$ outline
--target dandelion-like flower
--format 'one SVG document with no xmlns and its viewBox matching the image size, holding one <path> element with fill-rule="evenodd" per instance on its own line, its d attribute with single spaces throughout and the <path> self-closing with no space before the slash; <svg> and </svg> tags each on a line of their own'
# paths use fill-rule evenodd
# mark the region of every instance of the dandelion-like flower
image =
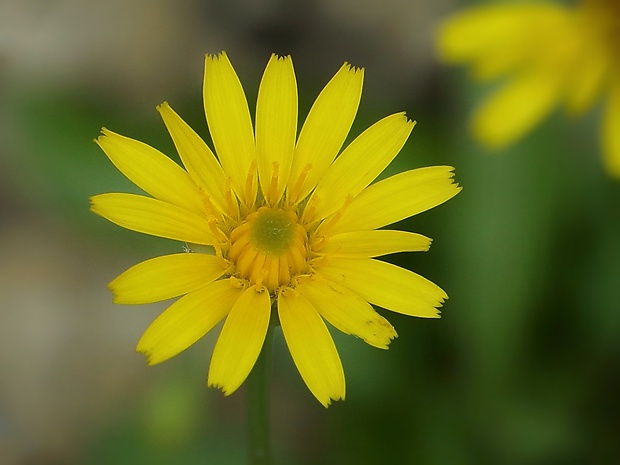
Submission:
<svg viewBox="0 0 620 465">
<path fill-rule="evenodd" d="M 150 365 L 162 362 L 180 353 L 224 320 L 211 360 L 207 383 L 230 394 L 243 383 L 258 358 L 271 320 L 279 321 L 288 349 L 307 387 L 324 406 L 345 396 L 345 381 L 342 365 L 325 321 L 344 333 L 355 335 L 374 347 L 385 349 L 397 334 L 391 324 L 374 310 L 371 304 L 411 316 L 438 317 L 437 309 L 447 297 L 443 290 L 423 277 L 374 257 L 397 252 L 428 250 L 431 240 L 421 234 L 380 228 L 439 205 L 459 193 L 451 167 L 439 166 L 412 170 L 372 183 L 403 147 L 414 125 L 403 113 L 390 115 L 371 126 L 339 154 L 356 114 L 362 90 L 363 71 L 345 63 L 317 97 L 297 138 L 297 87 L 291 57 L 270 57 L 259 87 L 254 128 L 242 86 L 226 54 L 205 57 L 204 107 L 217 158 L 204 141 L 165 102 L 157 108 L 172 138 L 185 169 L 154 148 L 105 129 L 96 141 L 112 162 L 129 179 L 152 197 L 114 192 L 92 197 L 92 211 L 121 226 L 142 233 L 186 242 L 192 251 L 207 249 L 209 253 L 179 253 L 149 259 L 130 268 L 110 283 L 116 304 L 143 304 L 181 296 L 148 327 L 136 349 L 146 355 Z"/>
<path fill-rule="evenodd" d="M 446 62 L 470 64 L 475 78 L 486 82 L 506 76 L 512 77 L 507 84 L 479 106 L 472 116 L 472 130 L 476 138 L 491 147 L 498 148 L 517 140 L 536 125 L 560 103 L 564 103 L 570 115 L 580 113 L 591 107 L 599 95 L 604 94 L 606 103 L 601 130 L 602 150 L 606 169 L 613 176 L 620 177 L 620 3 L 616 0 L 583 0 L 574 6 L 550 3 L 535 3 L 488 5 L 470 8 L 446 20 L 439 29 L 438 48 L 441 56 Z"/>
</svg>

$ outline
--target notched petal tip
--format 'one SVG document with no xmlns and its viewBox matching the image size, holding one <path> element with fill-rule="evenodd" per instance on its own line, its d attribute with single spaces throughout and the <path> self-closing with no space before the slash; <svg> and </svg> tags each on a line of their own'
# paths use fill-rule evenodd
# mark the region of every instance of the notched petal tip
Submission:
<svg viewBox="0 0 620 465">
<path fill-rule="evenodd" d="M 428 243 L 425 249 L 421 250 L 422 251 L 424 252 L 429 251 L 431 246 L 433 242 L 433 239 L 429 237 L 425 236 L 428 241 Z"/>
<path fill-rule="evenodd" d="M 344 401 L 345 399 L 345 395 L 344 393 L 341 395 L 335 395 L 325 400 L 323 399 L 316 399 L 326 408 L 327 408 L 331 405 L 333 401 Z"/>
<path fill-rule="evenodd" d="M 222 392 L 224 396 L 229 396 L 234 393 L 237 389 L 230 389 L 228 388 L 223 384 L 219 382 L 211 381 L 213 380 L 208 379 L 207 383 L 207 387 L 216 389 Z"/>
<path fill-rule="evenodd" d="M 223 59 L 227 60 L 228 62 L 228 56 L 226 52 L 225 51 L 221 51 L 217 53 L 209 53 L 205 55 L 205 61 L 212 61 L 210 62 L 217 61 Z"/>
<path fill-rule="evenodd" d="M 405 122 L 407 125 L 411 125 L 411 131 L 417 125 L 417 121 L 415 119 L 411 118 L 409 118 L 406 114 L 406 112 L 401 112 L 396 114 L 402 115 L 405 120 Z"/>
<path fill-rule="evenodd" d="M 443 305 L 448 298 L 448 295 L 444 293 L 444 294 L 438 298 L 437 302 L 433 305 L 434 309 L 434 314 L 430 314 L 425 316 L 422 317 L 424 318 L 434 318 L 438 319 L 442 317 L 441 312 L 442 314 L 441 309 Z"/>
<path fill-rule="evenodd" d="M 136 353 L 138 353 L 144 355 L 147 363 L 147 365 L 151 366 L 155 365 L 159 363 L 164 360 L 157 361 L 153 359 L 153 353 L 150 351 L 142 347 L 141 340 L 137 345 L 136 349 Z"/>
<path fill-rule="evenodd" d="M 389 350 L 389 347 L 392 341 L 398 337 L 394 330 L 394 335 L 389 336 L 389 339 L 384 343 L 386 344 L 375 344 L 377 343 L 369 344 L 374 348 L 376 348 L 382 350 Z M 357 336 L 354 336 L 357 338 L 363 340 Z"/>
<path fill-rule="evenodd" d="M 116 305 L 137 305 L 143 303 L 151 303 L 149 302 L 134 302 L 130 300 L 123 298 L 116 285 L 118 277 L 117 277 L 107 285 L 108 288 L 112 295 L 112 303 Z"/>
<path fill-rule="evenodd" d="M 292 58 L 290 54 L 284 55 L 280 55 L 276 53 L 272 53 L 270 57 L 270 60 L 274 60 L 283 61 L 291 60 Z"/>
<path fill-rule="evenodd" d="M 100 130 L 100 134 L 97 138 L 98 141 L 104 140 L 109 137 L 117 136 L 121 137 L 120 135 L 113 131 L 103 126 Z"/>
<path fill-rule="evenodd" d="M 207 385 L 209 388 L 213 388 L 219 390 L 225 394 L 223 395 L 229 395 L 225 389 L 224 386 L 219 383 L 214 382 L 209 379 L 208 378 Z"/>
<path fill-rule="evenodd" d="M 89 206 L 90 204 L 89 210 L 94 213 L 98 215 L 103 217 L 104 216 L 100 211 L 97 204 L 98 202 L 98 197 L 101 195 L 105 195 L 103 194 L 100 194 L 89 197 Z"/>
<path fill-rule="evenodd" d="M 350 72 L 355 73 L 353 74 L 360 73 L 363 75 L 365 71 L 365 67 L 357 67 L 345 61 L 342 66 L 341 69 L 343 68 Z"/>
<path fill-rule="evenodd" d="M 107 137 L 111 134 L 115 134 L 113 132 L 109 130 L 105 127 L 100 128 L 100 134 L 95 138 L 93 140 L 99 147 L 103 149 L 102 143 L 106 137 Z"/>
<path fill-rule="evenodd" d="M 112 302 L 115 304 L 123 304 L 122 300 L 119 299 L 119 296 L 116 290 L 115 285 L 117 278 L 114 279 L 114 280 L 110 282 L 107 286 L 109 290 L 112 294 Z"/>
<path fill-rule="evenodd" d="M 163 109 L 169 109 L 170 107 L 169 103 L 167 101 L 163 101 L 162 103 L 156 106 L 157 111 L 161 113 Z"/>
<path fill-rule="evenodd" d="M 456 189 L 456 193 L 454 195 L 462 190 L 463 187 L 455 180 L 455 174 L 456 176 L 455 168 L 451 166 L 447 165 L 440 166 L 445 169 L 448 173 L 448 177 L 451 182 L 451 185 Z"/>
</svg>

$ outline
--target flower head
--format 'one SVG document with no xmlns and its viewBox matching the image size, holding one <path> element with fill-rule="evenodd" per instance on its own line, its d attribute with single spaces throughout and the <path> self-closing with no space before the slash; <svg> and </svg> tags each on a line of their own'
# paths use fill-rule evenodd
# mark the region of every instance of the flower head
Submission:
<svg viewBox="0 0 620 465">
<path fill-rule="evenodd" d="M 438 317 L 437 309 L 447 296 L 439 287 L 415 273 L 374 258 L 395 252 L 428 250 L 431 240 L 421 234 L 380 228 L 439 205 L 459 193 L 451 167 L 439 166 L 407 171 L 371 184 L 402 148 L 414 125 L 403 113 L 393 114 L 372 125 L 339 154 L 356 114 L 361 95 L 363 71 L 345 63 L 318 96 L 297 138 L 297 88 L 291 57 L 270 57 L 259 88 L 254 129 L 242 87 L 226 54 L 205 57 L 204 107 L 217 158 L 203 140 L 165 103 L 157 107 L 180 155 L 184 168 L 150 146 L 106 130 L 96 141 L 115 166 L 151 197 L 118 193 L 93 196 L 91 210 L 120 226 L 143 233 L 187 242 L 191 251 L 207 246 L 211 253 L 181 253 L 157 257 L 133 266 L 110 283 L 116 303 L 142 304 L 181 296 L 148 327 L 136 349 L 146 355 L 150 364 L 161 363 L 190 346 L 225 319 L 211 359 L 208 383 L 230 394 L 242 384 L 256 362 L 272 317 L 277 317 L 293 359 L 308 388 L 323 405 L 345 397 L 345 381 L 341 362 L 325 322 L 378 348 L 385 348 L 397 334 L 389 322 L 374 310 L 371 303 L 402 314 L 424 317 Z"/>
<path fill-rule="evenodd" d="M 510 76 L 506 84 L 478 107 L 472 118 L 472 130 L 475 137 L 490 147 L 502 147 L 522 137 L 552 111 L 557 104 L 563 103 L 571 114 L 580 113 L 591 107 L 601 93 L 607 101 L 601 129 L 602 150 L 606 169 L 613 176 L 620 177 L 620 79 L 620 3 L 616 0 L 583 0 L 574 6 L 550 3 L 520 3 L 473 7 L 448 18 L 439 29 L 437 46 L 442 59 L 448 62 L 470 64 L 474 77 L 484 82 Z"/>
</svg>

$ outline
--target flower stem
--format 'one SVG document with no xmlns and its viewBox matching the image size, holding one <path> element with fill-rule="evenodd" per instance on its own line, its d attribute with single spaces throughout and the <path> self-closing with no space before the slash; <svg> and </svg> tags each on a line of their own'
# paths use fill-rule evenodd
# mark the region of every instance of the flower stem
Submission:
<svg viewBox="0 0 620 465">
<path fill-rule="evenodd" d="M 270 432 L 270 390 L 273 335 L 273 325 L 270 324 L 261 353 L 246 382 L 246 393 L 248 436 L 249 464 L 254 465 L 271 465 Z"/>
</svg>

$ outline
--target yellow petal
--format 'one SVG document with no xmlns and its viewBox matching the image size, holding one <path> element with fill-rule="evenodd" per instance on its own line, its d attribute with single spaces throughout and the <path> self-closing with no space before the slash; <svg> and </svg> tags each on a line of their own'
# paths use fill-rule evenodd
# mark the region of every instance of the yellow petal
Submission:
<svg viewBox="0 0 620 465">
<path fill-rule="evenodd" d="M 473 133 L 476 138 L 490 147 L 497 148 L 504 146 L 521 137 L 547 116 L 556 104 L 563 89 L 562 82 L 564 78 L 562 72 L 546 71 L 533 71 L 513 81 L 495 93 L 480 105 L 472 117 L 471 125 Z"/>
<path fill-rule="evenodd" d="M 450 62 L 462 62 L 474 59 L 493 51 L 504 50 L 503 55 L 513 56 L 516 50 L 518 55 L 525 47 L 535 52 L 531 47 L 537 39 L 540 43 L 541 32 L 552 29 L 554 25 L 565 21 L 568 12 L 565 6 L 550 4 L 499 4 L 497 5 L 486 5 L 468 8 L 451 16 L 441 23 L 437 31 L 436 45 L 441 59 Z"/>
<path fill-rule="evenodd" d="M 291 58 L 273 55 L 267 65 L 259 87 L 256 111 L 256 143 L 257 159 L 260 183 L 264 198 L 272 205 L 276 204 L 282 195 L 288 179 L 292 161 L 297 128 L 297 85 Z"/>
<path fill-rule="evenodd" d="M 130 268 L 111 282 L 109 286 L 114 294 L 114 302 L 121 304 L 138 304 L 156 302 L 179 296 L 195 290 L 219 278 L 225 271 L 221 259 L 212 255 L 193 253 L 180 253 L 153 258 L 140 263 Z"/>
<path fill-rule="evenodd" d="M 346 334 L 351 334 L 360 338 L 370 345 L 382 349 L 387 349 L 391 340 L 397 336 L 396 332 L 390 323 L 375 311 L 369 303 L 344 287 L 332 282 L 315 277 L 314 279 L 302 282 L 296 289 L 302 295 L 314 306 L 321 316 L 336 328 Z"/>
<path fill-rule="evenodd" d="M 135 231 L 155 236 L 197 244 L 210 245 L 214 244 L 214 239 L 206 219 L 191 212 L 171 204 L 159 200 L 137 195 L 118 193 L 108 193 L 91 197 L 91 211 L 122 227 Z"/>
<path fill-rule="evenodd" d="M 112 162 L 127 178 L 150 195 L 161 200 L 195 212 L 201 212 L 203 208 L 198 189 L 196 185 L 185 171 L 172 160 L 162 153 L 146 144 L 136 140 L 125 137 L 103 128 L 102 134 L 96 141 Z"/>
<path fill-rule="evenodd" d="M 231 310 L 225 322 L 213 352 L 209 371 L 208 382 L 209 386 L 220 388 L 227 396 L 235 391 L 243 382 L 250 372 L 260 354 L 269 324 L 271 304 L 269 293 L 265 290 L 259 291 L 253 286 L 244 291 Z"/>
<path fill-rule="evenodd" d="M 336 257 L 361 258 L 375 257 L 388 254 L 403 252 L 426 251 L 430 248 L 431 239 L 422 235 L 405 231 L 393 230 L 371 230 L 369 231 L 360 231 L 348 232 L 337 234 L 329 238 L 325 247 L 321 248 L 320 252 Z"/>
<path fill-rule="evenodd" d="M 604 160 L 604 165 L 610 175 L 620 179 L 620 75 L 616 75 L 616 80 L 613 84 L 603 118 L 602 132 Z"/>
<path fill-rule="evenodd" d="M 383 171 L 399 152 L 405 143 L 413 128 L 415 123 L 408 120 L 404 113 L 399 113 L 387 117 L 374 124 L 360 135 L 349 145 L 329 168 L 313 193 L 309 202 L 310 208 L 314 210 L 313 216 L 318 219 L 322 219 L 341 208 L 348 199 L 356 196 L 373 181 Z"/>
<path fill-rule="evenodd" d="M 485 5 L 472 8 L 468 8 L 451 16 L 441 22 L 437 30 L 436 45 L 441 59 L 450 62 L 462 62 L 473 58 L 494 45 L 498 39 L 515 30 L 516 26 L 522 26 L 519 15 L 515 11 L 514 5 L 497 5 L 491 6 Z"/>
<path fill-rule="evenodd" d="M 371 303 L 392 311 L 412 316 L 433 318 L 440 317 L 437 309 L 448 296 L 441 288 L 425 278 L 410 271 L 392 264 L 372 259 L 359 259 L 333 258 L 325 265 L 316 270 L 319 275 L 349 289 Z"/>
<path fill-rule="evenodd" d="M 215 156 L 201 137 L 170 107 L 169 103 L 165 102 L 157 107 L 157 108 L 171 136 L 182 161 L 195 183 L 199 185 L 210 201 L 222 212 L 228 211 L 227 204 L 224 198 L 224 194 L 226 187 L 226 176 Z"/>
<path fill-rule="evenodd" d="M 344 373 L 338 353 L 332 338 L 325 324 L 317 311 L 308 300 L 296 292 L 289 290 L 281 293 L 278 298 L 278 313 L 284 337 L 294 362 L 305 383 L 314 396 L 326 407 L 334 400 L 345 399 L 345 382 Z"/>
<path fill-rule="evenodd" d="M 218 158 L 226 173 L 231 178 L 233 187 L 238 197 L 248 204 L 252 202 L 256 193 L 257 187 L 255 172 L 255 148 L 252 124 L 246 98 L 241 84 L 225 52 L 223 52 L 218 55 L 207 55 L 205 59 L 205 71 L 203 93 L 206 117 Z M 247 184 L 248 176 L 254 177 L 248 188 Z"/>
<path fill-rule="evenodd" d="M 453 168 L 448 166 L 436 166 L 410 170 L 380 181 L 370 186 L 351 202 L 334 228 L 333 233 L 361 230 L 375 229 L 388 225 L 430 209 L 448 200 L 457 194 L 461 189 L 453 180 Z"/>
<path fill-rule="evenodd" d="M 192 292 L 181 298 L 164 311 L 149 327 L 140 339 L 136 351 L 146 354 L 149 365 L 156 364 L 164 361 L 176 355 L 190 346 L 201 338 L 225 317 L 241 294 L 241 290 L 232 286 L 229 280 L 221 280 L 207 285 L 196 291 Z"/>
<path fill-rule="evenodd" d="M 302 127 L 296 147 L 292 166 L 289 178 L 289 184 L 291 188 L 288 192 L 291 201 L 295 202 L 304 198 L 314 188 L 338 153 L 347 136 L 357 112 L 361 96 L 364 73 L 363 69 L 356 69 L 345 63 L 320 93 L 313 105 Z"/>
</svg>

